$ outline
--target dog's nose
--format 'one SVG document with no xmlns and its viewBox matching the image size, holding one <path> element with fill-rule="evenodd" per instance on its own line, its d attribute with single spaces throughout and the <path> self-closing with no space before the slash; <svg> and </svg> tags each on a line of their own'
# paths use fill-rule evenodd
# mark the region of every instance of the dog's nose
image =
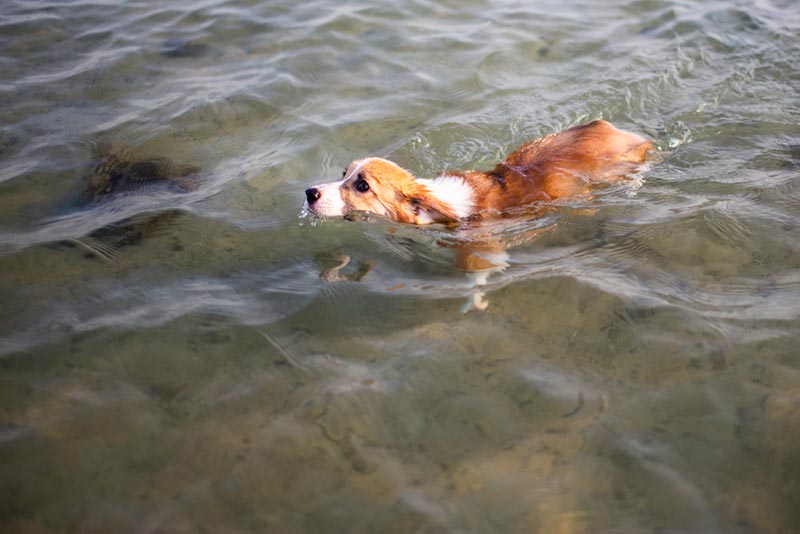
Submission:
<svg viewBox="0 0 800 534">
<path fill-rule="evenodd" d="M 320 198 L 320 193 L 318 189 L 312 187 L 305 190 L 306 197 L 309 204 L 313 203 Z"/>
</svg>

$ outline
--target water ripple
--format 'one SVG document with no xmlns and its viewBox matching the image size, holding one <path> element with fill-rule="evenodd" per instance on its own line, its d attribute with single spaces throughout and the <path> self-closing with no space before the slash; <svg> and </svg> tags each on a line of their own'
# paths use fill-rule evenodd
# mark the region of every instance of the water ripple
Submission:
<svg viewBox="0 0 800 534">
<path fill-rule="evenodd" d="M 784 474 L 796 471 L 799 363 L 795 348 L 800 317 L 800 205 L 797 95 L 800 11 L 788 0 L 693 3 L 659 0 L 581 2 L 502 0 L 374 2 L 208 0 L 184 3 L 7 0 L 0 11 L 0 434 L 3 531 L 25 531 L 46 525 L 58 531 L 487 531 L 586 532 L 618 531 L 777 532 L 795 528 L 796 497 Z M 524 142 L 599 117 L 652 138 L 659 151 L 635 179 L 516 218 L 454 228 L 416 228 L 372 218 L 345 221 L 297 219 L 307 186 L 338 178 L 348 161 L 368 155 L 388 156 L 425 178 L 454 169 L 486 169 Z M 174 165 L 199 170 L 193 187 L 171 187 L 162 179 Z M 482 273 L 464 271 L 454 258 L 469 249 L 495 264 Z M 131 166 L 101 150 L 107 141 L 129 148 L 143 167 Z M 110 161 L 127 182 L 112 195 L 102 193 Z"/>
</svg>

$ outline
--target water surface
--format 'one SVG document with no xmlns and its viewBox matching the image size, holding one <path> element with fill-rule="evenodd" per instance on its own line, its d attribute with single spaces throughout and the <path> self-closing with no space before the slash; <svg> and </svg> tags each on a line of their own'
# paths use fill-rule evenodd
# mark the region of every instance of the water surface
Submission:
<svg viewBox="0 0 800 534">
<path fill-rule="evenodd" d="M 7 532 L 791 532 L 800 529 L 800 449 L 796 437 L 800 416 L 800 111 L 800 10 L 787 1 L 463 1 L 385 3 L 332 1 L 62 2 L 7 0 L 0 10 L 0 522 Z M 660 155 L 637 179 L 530 219 L 490 227 L 493 233 L 519 245 L 509 250 L 508 267 L 488 278 L 486 312 L 460 312 L 474 291 L 466 274 L 454 268 L 448 229 L 406 227 L 379 220 L 316 221 L 298 216 L 306 186 L 338 178 L 349 160 L 367 155 L 388 156 L 423 177 L 458 168 L 486 168 L 525 141 L 598 117 L 651 137 Z M 107 146 L 136 160 L 199 167 L 190 187 L 127 177 L 129 185 L 94 199 L 83 193 L 103 169 L 98 155 Z M 340 281 L 320 278 L 344 256 L 352 258 Z"/>
</svg>

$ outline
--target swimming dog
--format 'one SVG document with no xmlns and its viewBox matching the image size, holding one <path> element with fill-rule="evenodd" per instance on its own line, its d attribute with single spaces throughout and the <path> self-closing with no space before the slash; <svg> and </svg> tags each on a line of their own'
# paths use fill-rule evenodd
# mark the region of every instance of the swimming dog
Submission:
<svg viewBox="0 0 800 534">
<path fill-rule="evenodd" d="M 614 182 L 630 174 L 643 162 L 652 146 L 651 142 L 635 134 L 619 130 L 607 121 L 597 120 L 522 145 L 490 171 L 450 171 L 434 179 L 415 178 L 409 171 L 386 159 L 370 157 L 353 161 L 345 170 L 340 181 L 322 184 L 306 189 L 305 193 L 309 210 L 319 217 L 342 217 L 357 211 L 372 213 L 397 222 L 421 225 L 436 223 L 452 224 L 461 221 L 507 216 L 512 212 L 539 202 L 550 202 L 569 197 L 588 196 L 593 185 Z"/>
<path fill-rule="evenodd" d="M 409 171 L 383 158 L 369 157 L 353 161 L 344 171 L 341 180 L 314 186 L 305 190 L 307 207 L 313 213 L 322 218 L 344 217 L 355 212 L 372 213 L 396 222 L 423 225 L 437 223 L 455 225 L 495 218 L 522 216 L 561 199 L 587 197 L 597 185 L 613 183 L 633 173 L 645 162 L 653 144 L 639 135 L 620 130 L 604 120 L 596 120 L 523 144 L 490 171 L 449 171 L 433 179 L 416 178 Z M 475 286 L 485 285 L 490 273 L 504 267 L 505 245 L 485 241 L 481 243 L 470 242 L 456 248 L 456 264 L 471 277 Z M 486 309 L 482 292 L 475 292 L 466 308 Z"/>
</svg>

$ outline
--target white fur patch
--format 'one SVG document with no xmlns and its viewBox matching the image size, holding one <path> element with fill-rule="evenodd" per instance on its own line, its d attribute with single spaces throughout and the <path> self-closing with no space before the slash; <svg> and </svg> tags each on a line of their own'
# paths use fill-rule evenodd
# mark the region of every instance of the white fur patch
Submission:
<svg viewBox="0 0 800 534">
<path fill-rule="evenodd" d="M 443 175 L 433 179 L 417 179 L 418 182 L 424 185 L 430 190 L 432 195 L 442 202 L 450 206 L 459 218 L 467 218 L 475 212 L 475 207 L 474 192 L 471 186 L 465 182 L 462 177 L 456 176 Z"/>
<path fill-rule="evenodd" d="M 309 209 L 318 216 L 325 217 L 341 217 L 347 214 L 346 206 L 342 198 L 340 189 L 345 180 L 318 185 L 314 187 L 319 191 L 320 196 L 317 201 L 309 205 Z"/>
</svg>

